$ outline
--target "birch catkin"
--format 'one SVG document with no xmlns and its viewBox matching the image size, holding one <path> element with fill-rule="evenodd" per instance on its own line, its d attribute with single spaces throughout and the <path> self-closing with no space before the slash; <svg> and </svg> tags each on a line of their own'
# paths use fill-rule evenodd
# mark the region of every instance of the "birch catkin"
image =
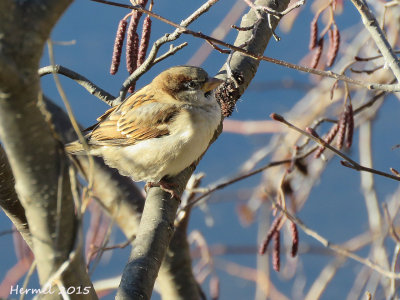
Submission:
<svg viewBox="0 0 400 300">
<path fill-rule="evenodd" d="M 327 60 L 326 64 L 328 67 L 332 66 L 337 56 L 339 50 L 340 44 L 340 33 L 335 23 L 332 28 L 329 32 L 329 47 L 327 56 Z"/>
<path fill-rule="evenodd" d="M 127 21 L 123 19 L 119 23 L 118 27 L 114 44 L 111 67 L 110 68 L 110 74 L 114 76 L 117 72 L 120 64 L 121 55 L 122 53 L 122 49 L 126 31 L 127 23 Z"/>
<path fill-rule="evenodd" d="M 150 18 L 150 16 L 146 16 L 146 17 L 143 23 L 143 27 L 138 56 L 137 63 L 137 67 L 139 67 L 144 61 L 146 57 L 147 50 L 149 45 L 151 32 L 151 26 L 152 22 Z"/>
</svg>

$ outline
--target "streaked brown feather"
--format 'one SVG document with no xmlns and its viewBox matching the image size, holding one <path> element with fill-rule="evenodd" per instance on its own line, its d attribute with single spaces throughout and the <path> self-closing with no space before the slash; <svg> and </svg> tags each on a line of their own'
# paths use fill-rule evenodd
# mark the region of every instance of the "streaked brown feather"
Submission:
<svg viewBox="0 0 400 300">
<path fill-rule="evenodd" d="M 100 122 L 102 121 L 110 115 L 114 110 L 118 108 L 118 106 L 115 106 L 109 109 L 102 115 L 97 118 L 97 121 Z"/>
<path fill-rule="evenodd" d="M 95 145 L 132 145 L 141 140 L 155 138 L 169 134 L 166 124 L 172 120 L 179 110 L 179 103 L 168 94 L 161 91 L 157 91 L 158 96 L 164 96 L 162 104 L 154 99 L 154 93 L 148 85 L 128 98 L 121 104 L 108 110 L 101 116 L 97 120 L 99 121 L 92 131 L 89 135 L 88 143 Z"/>
</svg>

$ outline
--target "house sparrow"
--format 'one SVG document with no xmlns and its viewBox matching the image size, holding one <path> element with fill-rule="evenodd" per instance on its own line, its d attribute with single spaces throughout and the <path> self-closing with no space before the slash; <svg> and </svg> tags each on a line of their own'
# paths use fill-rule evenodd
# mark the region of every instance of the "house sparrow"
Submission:
<svg viewBox="0 0 400 300">
<path fill-rule="evenodd" d="M 107 165 L 117 169 L 123 175 L 131 177 L 135 181 L 146 181 L 149 186 L 158 185 L 175 196 L 168 183 L 163 178 L 176 175 L 197 160 L 207 148 L 211 139 L 221 120 L 221 112 L 220 107 L 215 98 L 213 90 L 224 81 L 214 78 L 209 78 L 207 73 L 199 67 L 187 66 L 177 66 L 166 70 L 154 78 L 152 82 L 127 98 L 123 103 L 108 110 L 97 119 L 98 123 L 89 128 L 93 130 L 84 137 L 89 147 L 89 154 L 102 157 Z M 74 155 L 87 154 L 79 140 L 66 145 L 66 151 Z"/>
</svg>

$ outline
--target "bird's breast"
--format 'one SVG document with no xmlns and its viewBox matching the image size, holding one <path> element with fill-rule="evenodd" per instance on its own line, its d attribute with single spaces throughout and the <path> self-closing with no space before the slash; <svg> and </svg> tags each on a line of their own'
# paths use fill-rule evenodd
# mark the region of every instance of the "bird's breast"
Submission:
<svg viewBox="0 0 400 300">
<path fill-rule="evenodd" d="M 122 147 L 117 151 L 110 151 L 109 155 L 105 155 L 107 149 L 102 150 L 103 157 L 108 161 L 110 165 L 119 169 L 122 174 L 130 176 L 136 181 L 152 181 L 157 182 L 167 175 L 172 176 L 179 173 L 194 162 L 204 153 L 208 146 L 211 139 L 221 120 L 221 115 L 219 105 L 215 103 L 216 106 L 206 107 L 206 109 L 194 107 L 186 108 L 178 112 L 171 122 L 168 123 L 169 134 L 156 138 L 147 139 L 130 146 Z"/>
<path fill-rule="evenodd" d="M 189 137 L 194 136 L 207 138 L 211 139 L 211 138 L 219 124 L 221 120 L 221 113 L 219 105 L 216 102 L 206 106 L 190 106 L 181 111 L 176 117 L 173 124 L 171 124 L 171 134 L 180 134 L 184 137 Z"/>
</svg>

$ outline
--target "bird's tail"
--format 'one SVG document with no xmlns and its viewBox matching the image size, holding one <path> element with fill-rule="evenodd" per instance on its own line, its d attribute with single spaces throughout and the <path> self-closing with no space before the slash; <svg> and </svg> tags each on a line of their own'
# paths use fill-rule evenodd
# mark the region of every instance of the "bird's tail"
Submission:
<svg viewBox="0 0 400 300">
<path fill-rule="evenodd" d="M 74 155 L 83 155 L 87 154 L 82 145 L 79 141 L 75 141 L 65 145 L 65 148 L 66 152 L 67 152 Z"/>
</svg>

